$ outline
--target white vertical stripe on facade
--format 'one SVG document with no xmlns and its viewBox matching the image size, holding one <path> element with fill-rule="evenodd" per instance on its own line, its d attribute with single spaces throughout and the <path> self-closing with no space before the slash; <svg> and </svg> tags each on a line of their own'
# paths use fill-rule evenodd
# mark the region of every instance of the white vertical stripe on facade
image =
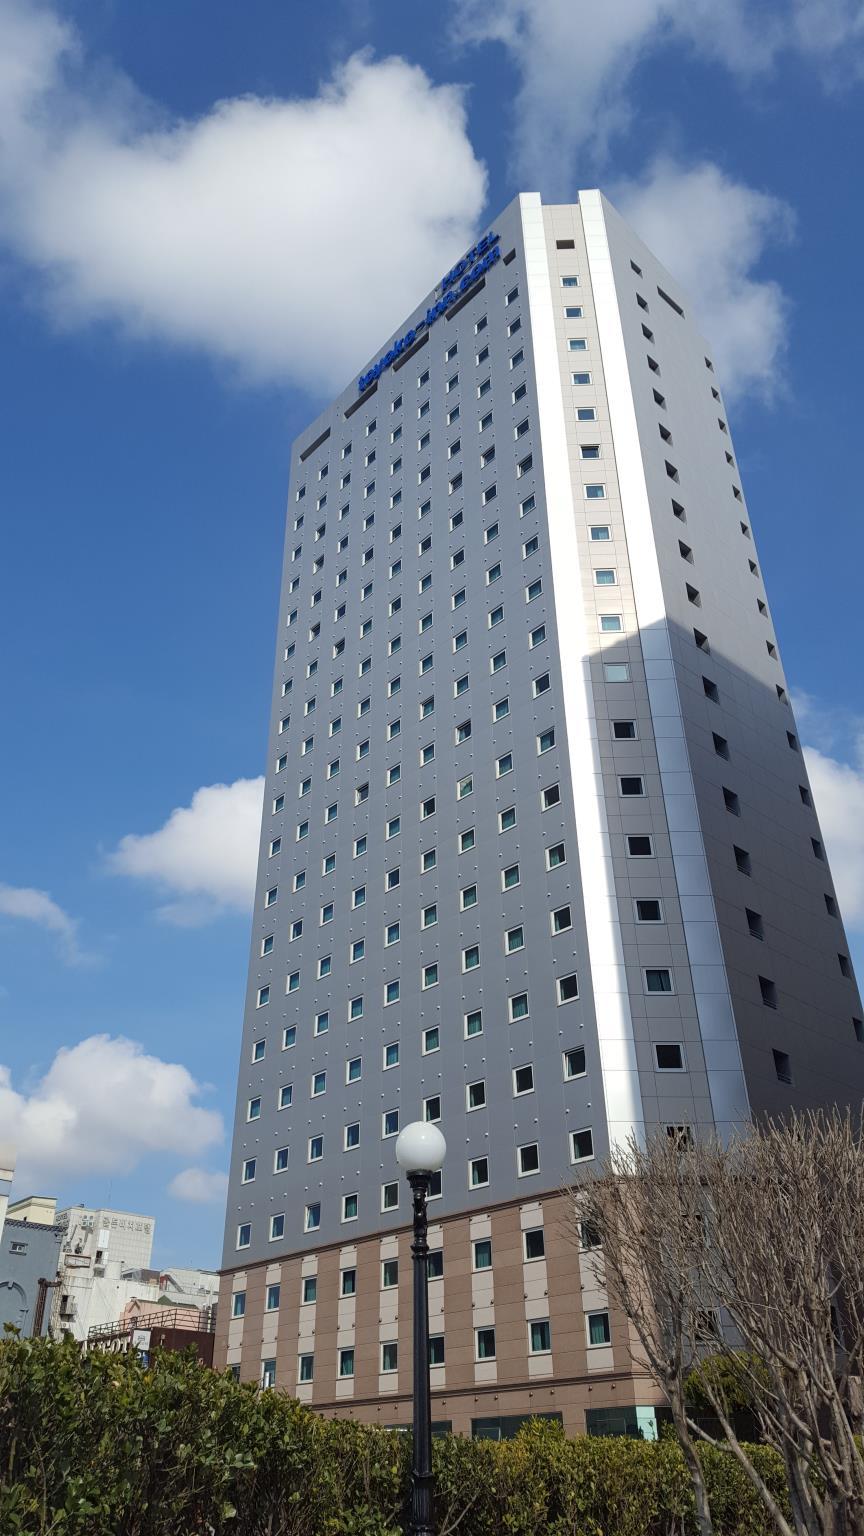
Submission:
<svg viewBox="0 0 864 1536">
<path fill-rule="evenodd" d="M 582 602 L 574 599 L 572 572 L 579 570 L 579 548 L 576 535 L 560 371 L 542 205 L 538 194 L 522 194 L 519 198 L 525 249 L 525 273 L 534 355 L 538 409 L 538 431 L 541 446 L 560 665 L 591 974 L 595 1006 L 609 1145 L 624 1144 L 632 1134 L 642 1138 L 644 1120 L 605 805 L 589 659 L 598 647 L 589 641 Z"/>
<path fill-rule="evenodd" d="M 715 1124 L 721 1134 L 729 1134 L 749 1113 L 749 1103 L 685 735 L 633 397 L 602 196 L 597 189 L 579 195 L 611 427 L 624 526 L 664 802 Z"/>
</svg>

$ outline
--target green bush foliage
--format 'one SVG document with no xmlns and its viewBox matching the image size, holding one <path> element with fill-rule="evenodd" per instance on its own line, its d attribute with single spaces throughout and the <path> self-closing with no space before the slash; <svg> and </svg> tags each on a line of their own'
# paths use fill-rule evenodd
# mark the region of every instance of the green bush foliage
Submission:
<svg viewBox="0 0 864 1536">
<path fill-rule="evenodd" d="M 5 1536 L 401 1536 L 410 1481 L 410 1437 L 343 1421 L 325 1421 L 292 1399 L 214 1373 L 189 1356 L 160 1353 L 148 1370 L 133 1355 L 81 1354 L 76 1344 L 9 1337 L 0 1342 L 0 1531 Z M 442 1536 L 651 1536 L 690 1536 L 695 1529 L 689 1482 L 675 1440 L 567 1439 L 557 1425 L 534 1420 L 513 1440 L 501 1443 L 446 1436 L 435 1441 L 436 1519 Z M 718 1536 L 764 1536 L 764 1517 L 741 1471 L 726 1452 L 707 1447 L 702 1452 Z M 773 1452 L 758 1448 L 759 1468 L 782 1497 L 782 1467 Z"/>
</svg>

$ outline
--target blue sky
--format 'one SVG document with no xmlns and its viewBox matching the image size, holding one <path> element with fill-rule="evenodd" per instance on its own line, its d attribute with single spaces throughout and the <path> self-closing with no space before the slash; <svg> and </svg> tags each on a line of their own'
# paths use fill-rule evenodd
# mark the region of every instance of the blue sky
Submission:
<svg viewBox="0 0 864 1536">
<path fill-rule="evenodd" d="M 222 1191 L 244 987 L 290 441 L 517 190 L 568 201 L 579 186 L 602 185 L 693 294 L 726 386 L 736 447 L 853 951 L 864 935 L 864 734 L 857 621 L 862 554 L 857 347 L 862 221 L 855 168 L 864 127 L 864 22 L 847 1 L 619 0 L 602 15 L 581 0 L 504 0 L 421 7 L 385 0 L 286 5 L 267 0 L 32 5 L 0 0 L 0 354 L 3 360 L 0 600 L 3 741 L 0 858 L 0 1131 L 19 1141 L 18 1189 L 156 1213 L 158 1258 L 165 1263 L 218 1263 Z"/>
</svg>

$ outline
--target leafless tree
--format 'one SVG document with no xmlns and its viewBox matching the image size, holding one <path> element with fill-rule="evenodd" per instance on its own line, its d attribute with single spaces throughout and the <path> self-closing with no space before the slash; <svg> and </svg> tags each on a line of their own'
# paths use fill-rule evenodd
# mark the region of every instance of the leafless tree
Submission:
<svg viewBox="0 0 864 1536">
<path fill-rule="evenodd" d="M 718 1353 L 734 1360 L 749 1392 L 765 1440 L 776 1447 L 785 1462 L 795 1532 L 805 1536 L 864 1536 L 864 1459 L 856 1435 L 864 1337 L 864 1151 L 852 1119 L 837 1112 L 796 1117 L 782 1123 L 771 1123 L 723 1148 L 713 1143 L 698 1152 L 710 1234 L 702 1256 L 702 1286 L 719 1304 L 710 1316 L 711 1345 Z M 707 1393 L 731 1450 L 742 1459 L 722 1392 L 710 1385 Z"/>
<path fill-rule="evenodd" d="M 858 1433 L 864 1348 L 864 1152 L 855 1123 L 837 1113 L 803 1116 L 761 1126 L 723 1146 L 717 1141 L 682 1143 L 661 1134 L 643 1149 L 633 1142 L 613 1155 L 603 1172 L 574 1193 L 574 1220 L 591 1220 L 602 1235 L 602 1259 L 609 1291 L 630 1320 L 641 1356 L 667 1400 L 693 1485 L 700 1536 L 711 1531 L 711 1520 L 694 1439 L 722 1439 L 752 1483 L 778 1536 L 864 1536 L 864 1460 Z M 789 1488 L 791 1524 L 738 1436 L 731 1398 L 748 1397 L 763 1437 L 782 1455 Z M 687 1410 L 686 1377 L 707 1354 L 725 1368 L 698 1372 L 700 1388 L 720 1428 L 717 1438 Z"/>
<path fill-rule="evenodd" d="M 595 1232 L 600 1244 L 591 1251 L 596 1277 L 627 1317 L 635 1337 L 631 1352 L 635 1366 L 648 1370 L 666 1398 L 693 1488 L 699 1536 L 713 1536 L 709 1499 L 686 1406 L 685 1381 L 698 1359 L 695 1342 L 698 1330 L 698 1289 L 695 1280 L 700 1264 L 702 1195 L 692 1162 L 675 1140 L 663 1135 L 644 1149 L 634 1140 L 612 1155 L 603 1173 L 574 1192 L 572 1216 L 574 1238 L 580 1243 L 586 1225 Z"/>
</svg>

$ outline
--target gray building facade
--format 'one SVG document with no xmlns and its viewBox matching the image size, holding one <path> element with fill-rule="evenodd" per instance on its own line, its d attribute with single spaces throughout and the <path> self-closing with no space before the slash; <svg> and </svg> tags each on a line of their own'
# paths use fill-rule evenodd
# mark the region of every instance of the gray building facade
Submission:
<svg viewBox="0 0 864 1536">
<path fill-rule="evenodd" d="M 53 1283 L 56 1279 L 62 1234 L 61 1227 L 7 1217 L 0 1238 L 0 1334 L 6 1324 L 13 1324 L 25 1338 L 34 1336 L 39 1298 L 39 1280 Z M 48 1334 L 52 1308 L 53 1291 L 47 1291 L 43 1305 L 40 1335 Z"/>
<path fill-rule="evenodd" d="M 622 1327 L 562 1236 L 560 1186 L 632 1133 L 732 1128 L 751 1116 L 863 1096 L 862 1010 L 803 761 L 719 382 L 685 294 L 596 190 L 570 206 L 543 206 L 536 195 L 521 195 L 294 445 L 258 878 L 227 1215 L 217 1358 L 239 1373 L 282 1386 L 321 1407 L 399 1424 L 409 1416 L 410 1347 L 399 1331 L 410 1317 L 409 1200 L 392 1152 L 398 1128 L 417 1117 L 437 1120 L 449 1146 L 440 1188 L 431 1205 L 442 1273 L 433 1277 L 433 1387 L 440 1419 L 460 1428 L 509 1423 L 527 1410 L 560 1413 L 575 1430 L 626 1401 L 630 1430 L 653 1401 L 647 1384 L 632 1381 Z"/>
</svg>

